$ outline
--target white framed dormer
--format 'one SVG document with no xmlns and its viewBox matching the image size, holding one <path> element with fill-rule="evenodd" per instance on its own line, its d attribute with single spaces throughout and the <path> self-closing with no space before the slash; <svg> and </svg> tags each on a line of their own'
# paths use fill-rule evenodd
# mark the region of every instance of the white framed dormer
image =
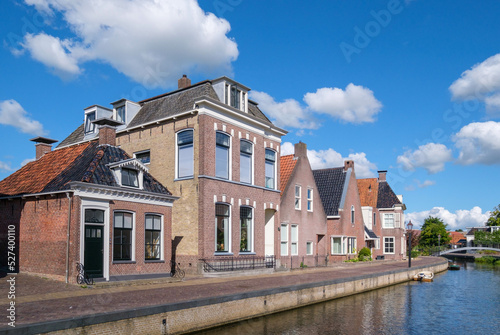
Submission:
<svg viewBox="0 0 500 335">
<path fill-rule="evenodd" d="M 118 185 L 122 187 L 128 187 L 143 190 L 143 181 L 144 173 L 148 173 L 148 168 L 136 158 L 132 158 L 125 160 L 109 164 L 108 165 L 112 172 Z"/>
<path fill-rule="evenodd" d="M 245 113 L 248 113 L 248 93 L 251 89 L 229 78 L 224 76 L 219 78 L 212 81 L 212 85 L 218 96 L 220 101 L 224 103 Z"/>
<path fill-rule="evenodd" d="M 104 118 L 112 118 L 113 114 L 113 110 L 108 108 L 97 105 L 93 105 L 84 109 L 84 140 L 86 140 L 95 137 L 98 132 L 97 128 L 93 121 Z"/>
<path fill-rule="evenodd" d="M 117 121 L 123 123 L 123 125 L 118 127 L 119 130 L 125 128 L 136 115 L 142 106 L 132 101 L 125 99 L 121 99 L 110 104 L 113 106 L 112 114 L 112 118 Z"/>
</svg>

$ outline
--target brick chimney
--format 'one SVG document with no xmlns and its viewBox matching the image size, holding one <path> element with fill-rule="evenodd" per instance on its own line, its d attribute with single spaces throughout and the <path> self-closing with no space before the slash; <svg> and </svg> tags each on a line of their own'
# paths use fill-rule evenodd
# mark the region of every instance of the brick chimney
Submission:
<svg viewBox="0 0 500 335">
<path fill-rule="evenodd" d="M 307 146 L 305 143 L 299 142 L 294 145 L 294 157 L 297 158 L 303 158 L 307 157 Z"/>
<path fill-rule="evenodd" d="M 50 152 L 52 149 L 52 144 L 58 142 L 57 140 L 41 137 L 37 137 L 29 140 L 35 142 L 36 150 L 36 160 L 37 160 L 42 157 L 45 153 Z"/>
<path fill-rule="evenodd" d="M 378 181 L 381 182 L 386 182 L 386 178 L 387 170 L 380 170 L 382 171 L 378 171 L 378 176 L 379 174 Z"/>
<path fill-rule="evenodd" d="M 354 161 L 352 160 L 345 160 L 344 163 L 344 171 L 346 171 L 350 168 L 354 168 Z"/>
<path fill-rule="evenodd" d="M 178 89 L 182 89 L 191 86 L 191 81 L 188 77 L 187 79 L 187 75 L 184 74 L 183 77 L 178 80 Z"/>
<path fill-rule="evenodd" d="M 116 127 L 124 123 L 108 118 L 101 118 L 92 122 L 98 126 L 99 132 L 99 145 L 105 145 L 116 146 Z"/>
</svg>

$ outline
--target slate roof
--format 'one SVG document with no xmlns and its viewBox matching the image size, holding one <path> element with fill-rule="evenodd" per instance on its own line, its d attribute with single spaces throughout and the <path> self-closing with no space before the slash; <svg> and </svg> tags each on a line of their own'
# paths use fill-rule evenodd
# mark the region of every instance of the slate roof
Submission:
<svg viewBox="0 0 500 335">
<path fill-rule="evenodd" d="M 0 182 L 0 196 L 11 196 L 28 194 L 45 193 L 70 190 L 69 182 L 84 182 L 98 185 L 119 187 L 110 169 L 107 164 L 131 158 L 123 150 L 117 147 L 105 145 L 101 146 L 96 142 L 87 142 L 82 144 L 49 152 L 37 160 L 29 163 Z M 162 185 L 148 173 L 144 173 L 143 186 L 143 191 L 165 195 L 171 195 L 167 188 Z"/>
<path fill-rule="evenodd" d="M 382 181 L 384 182 L 379 182 L 378 190 L 377 207 L 378 208 L 391 208 L 395 205 L 399 204 L 403 204 L 401 202 L 392 189 L 386 181 Z"/>
<path fill-rule="evenodd" d="M 361 206 L 369 206 L 373 208 L 377 208 L 378 189 L 379 191 L 378 182 L 378 178 L 367 178 L 365 179 L 357 179 L 358 190 L 360 198 L 360 202 Z"/>
<path fill-rule="evenodd" d="M 313 174 L 324 209 L 327 216 L 339 216 L 339 208 L 343 192 L 346 175 L 342 166 L 338 168 L 334 168 L 317 170 L 313 170 Z"/>
<path fill-rule="evenodd" d="M 370 238 L 374 239 L 378 238 L 376 234 L 371 230 L 369 229 L 365 226 L 364 227 L 366 233 L 369 237 Z"/>
<path fill-rule="evenodd" d="M 283 193 L 288 183 L 288 181 L 295 167 L 297 160 L 295 159 L 293 154 L 289 155 L 283 156 L 280 157 L 280 184 L 281 195 L 283 195 Z"/>
</svg>

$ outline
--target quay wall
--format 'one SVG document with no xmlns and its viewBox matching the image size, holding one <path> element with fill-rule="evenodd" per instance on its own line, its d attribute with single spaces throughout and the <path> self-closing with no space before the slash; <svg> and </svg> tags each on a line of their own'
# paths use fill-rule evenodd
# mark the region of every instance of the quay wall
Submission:
<svg viewBox="0 0 500 335">
<path fill-rule="evenodd" d="M 142 308 L 126 311 L 106 313 L 34 325 L 30 325 L 28 329 L 21 330 L 23 334 L 33 334 L 42 333 L 62 335 L 77 334 L 182 334 L 210 328 L 309 305 L 381 288 L 412 280 L 413 275 L 419 271 L 430 271 L 437 273 L 447 270 L 448 262 L 444 260 L 431 265 L 338 279 L 256 291 L 230 295 Z"/>
</svg>

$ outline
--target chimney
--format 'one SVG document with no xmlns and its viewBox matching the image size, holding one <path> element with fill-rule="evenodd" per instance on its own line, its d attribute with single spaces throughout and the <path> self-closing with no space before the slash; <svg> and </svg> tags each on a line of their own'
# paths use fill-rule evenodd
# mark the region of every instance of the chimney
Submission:
<svg viewBox="0 0 500 335">
<path fill-rule="evenodd" d="M 296 143 L 294 146 L 294 157 L 297 158 L 303 158 L 307 157 L 307 146 L 306 144 L 299 141 L 299 143 Z"/>
<path fill-rule="evenodd" d="M 386 182 L 386 178 L 387 170 L 380 170 L 382 171 L 378 171 L 378 176 L 379 174 L 378 181 L 381 182 Z"/>
<path fill-rule="evenodd" d="M 116 127 L 124 124 L 109 118 L 101 118 L 92 122 L 98 126 L 99 132 L 99 145 L 105 145 L 116 146 Z"/>
<path fill-rule="evenodd" d="M 52 149 L 52 144 L 59 141 L 51 139 L 42 137 L 37 137 L 29 140 L 35 142 L 36 150 L 36 160 L 37 160 L 42 157 L 45 153 L 50 152 Z"/>
<path fill-rule="evenodd" d="M 344 163 L 344 171 L 346 171 L 350 168 L 354 168 L 354 161 L 352 160 L 345 160 Z"/>
<path fill-rule="evenodd" d="M 188 77 L 187 79 L 187 75 L 184 74 L 183 77 L 178 80 L 178 89 L 182 89 L 191 86 L 191 81 Z"/>
</svg>

